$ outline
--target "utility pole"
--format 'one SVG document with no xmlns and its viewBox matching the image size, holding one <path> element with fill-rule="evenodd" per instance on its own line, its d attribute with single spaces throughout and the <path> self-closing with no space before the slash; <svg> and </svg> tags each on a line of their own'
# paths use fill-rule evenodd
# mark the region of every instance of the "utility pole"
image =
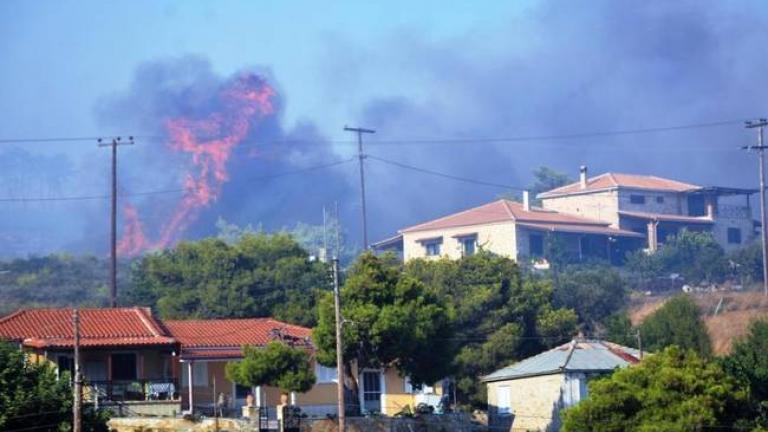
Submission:
<svg viewBox="0 0 768 432">
<path fill-rule="evenodd" d="M 360 175 L 362 210 L 362 229 L 364 250 L 368 248 L 367 225 L 366 205 L 364 171 L 364 160 L 366 156 L 363 151 L 363 144 L 362 135 L 366 133 L 371 134 L 375 133 L 375 130 L 362 128 L 358 127 L 354 128 L 345 126 L 343 130 L 350 132 L 354 132 L 357 134 L 358 142 L 358 154 Z"/>
<path fill-rule="evenodd" d="M 340 230 L 339 223 L 338 202 L 335 202 L 335 216 L 336 220 L 335 227 L 335 250 L 332 261 L 333 269 L 334 300 L 335 316 L 336 349 L 337 371 L 337 394 L 338 426 L 338 432 L 345 432 L 345 395 L 344 380 L 345 376 L 343 358 L 343 349 L 342 332 L 343 320 L 341 312 L 340 297 L 340 273 L 339 268 L 340 246 Z"/>
<path fill-rule="evenodd" d="M 120 145 L 133 145 L 134 143 L 132 135 L 127 141 L 122 141 L 122 137 L 116 137 L 112 139 L 110 143 L 104 143 L 102 138 L 98 139 L 98 147 L 111 147 L 112 152 L 111 159 L 111 194 L 110 225 L 111 229 L 110 236 L 110 279 L 109 283 L 110 289 L 110 306 L 114 308 L 117 304 L 117 239 L 116 241 L 117 219 L 117 147 Z"/>
<path fill-rule="evenodd" d="M 337 378 L 338 422 L 338 432 L 345 432 L 345 405 L 344 382 L 344 374 L 342 332 L 342 322 L 340 304 L 339 269 L 339 260 L 336 254 L 333 258 L 333 273 L 334 295 L 335 319 L 336 347 Z"/>
<path fill-rule="evenodd" d="M 82 432 L 82 417 L 81 413 L 82 407 L 82 379 L 80 371 L 80 357 L 79 350 L 80 338 L 79 313 L 77 309 L 74 309 L 72 317 L 73 322 L 74 356 L 74 393 L 73 416 L 73 432 Z"/>
<path fill-rule="evenodd" d="M 766 186 L 765 181 L 765 162 L 764 151 L 766 147 L 763 142 L 763 131 L 768 122 L 764 117 L 758 120 L 745 122 L 747 128 L 758 128 L 758 144 L 751 146 L 744 146 L 743 149 L 754 150 L 758 150 L 759 172 L 759 182 L 761 225 L 761 237 L 763 260 L 763 290 L 764 296 L 768 296 L 768 235 L 766 225 L 766 214 L 765 191 Z"/>
<path fill-rule="evenodd" d="M 643 360 L 643 354 L 642 339 L 640 329 L 638 328 L 636 332 L 636 338 L 638 346 L 639 356 L 639 360 Z"/>
</svg>

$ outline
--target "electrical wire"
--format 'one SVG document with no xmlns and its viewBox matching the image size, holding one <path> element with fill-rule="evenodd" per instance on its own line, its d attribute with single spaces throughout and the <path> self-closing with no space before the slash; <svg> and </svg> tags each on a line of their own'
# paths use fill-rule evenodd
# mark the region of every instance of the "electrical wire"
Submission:
<svg viewBox="0 0 768 432">
<path fill-rule="evenodd" d="M 370 141 L 371 144 L 396 145 L 429 144 L 455 144 L 498 143 L 542 141 L 549 141 L 568 140 L 628 135 L 647 134 L 729 126 L 743 124 L 744 120 L 725 120 L 721 121 L 705 122 L 677 125 L 641 128 L 583 132 L 560 134 L 527 135 L 502 137 L 479 137 L 445 138 L 407 139 L 377 140 Z M 0 138 L 0 144 L 19 143 L 79 142 L 94 141 L 105 137 L 93 136 L 52 137 L 6 138 Z M 273 141 L 261 141 L 260 144 L 270 143 L 281 144 L 301 144 L 324 143 L 352 145 L 357 145 L 357 141 L 347 140 L 275 140 Z M 121 136 L 130 136 L 135 139 L 152 140 L 165 140 L 169 138 L 157 135 L 126 135 Z M 255 142 L 241 141 L 240 144 L 255 144 Z"/>
<path fill-rule="evenodd" d="M 45 202 L 68 201 L 80 201 L 110 199 L 110 194 L 98 195 L 69 196 L 59 197 L 0 197 L 0 202 Z M 332 167 L 352 162 L 355 158 L 340 160 L 299 169 L 263 176 L 253 177 L 247 180 L 253 181 L 278 178 Z M 173 189 L 157 190 L 137 192 L 130 193 L 130 192 L 119 194 L 120 197 L 158 195 L 163 194 L 188 192 L 190 189 L 181 188 Z"/>
<path fill-rule="evenodd" d="M 367 154 L 366 157 L 370 159 L 390 165 L 422 173 L 454 180 L 467 183 L 510 190 L 523 191 L 527 189 L 523 188 L 517 187 L 502 184 L 462 177 L 418 167 L 390 160 Z"/>
</svg>

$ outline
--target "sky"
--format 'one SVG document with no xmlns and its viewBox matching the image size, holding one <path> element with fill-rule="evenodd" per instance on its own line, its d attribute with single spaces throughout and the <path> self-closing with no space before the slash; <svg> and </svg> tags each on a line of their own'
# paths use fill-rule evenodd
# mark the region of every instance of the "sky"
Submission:
<svg viewBox="0 0 768 432">
<path fill-rule="evenodd" d="M 768 8 L 760 1 L 586 1 L 382 2 L 238 1 L 0 1 L 0 139 L 137 135 L 136 145 L 120 149 L 120 187 L 133 192 L 183 187 L 185 176 L 199 172 L 190 155 L 169 149 L 167 119 L 203 118 L 230 113 L 215 99 L 244 73 L 260 75 L 275 92 L 273 113 L 250 123 L 244 144 L 227 159 L 228 178 L 221 183 L 217 199 L 197 210 L 175 240 L 214 234 L 217 219 L 278 229 L 300 222 L 320 223 L 322 208 L 340 202 L 342 222 L 359 243 L 358 168 L 352 163 L 314 170 L 315 166 L 350 159 L 356 150 L 343 126 L 362 126 L 377 130 L 366 141 L 366 170 L 371 241 L 387 237 L 400 228 L 497 198 L 511 190 L 455 181 L 387 164 L 383 160 L 517 188 L 530 184 L 532 171 L 543 164 L 575 176 L 583 163 L 595 174 L 610 171 L 660 175 L 699 184 L 750 187 L 756 184 L 754 155 L 738 150 L 756 138 L 738 122 L 766 114 L 768 62 L 759 49 L 768 43 Z M 0 198 L 67 197 L 107 193 L 108 153 L 91 141 L 0 144 Z M 0 202 L 0 237 L 6 245 L 0 256 L 61 251 L 105 253 L 108 203 L 102 199 L 70 202 Z M 137 197 L 121 203 L 137 207 L 147 236 L 157 235 L 170 218 L 179 196 Z M 591 133 L 725 122 L 721 125 L 642 134 L 595 135 Z M 487 139 L 582 134 L 585 138 L 500 141 Z M 307 173 L 281 176 L 299 170 Z"/>
</svg>

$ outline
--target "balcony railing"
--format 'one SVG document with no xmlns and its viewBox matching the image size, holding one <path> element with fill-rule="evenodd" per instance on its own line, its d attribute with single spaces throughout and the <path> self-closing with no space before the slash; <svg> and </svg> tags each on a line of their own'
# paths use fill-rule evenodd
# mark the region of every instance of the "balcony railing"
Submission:
<svg viewBox="0 0 768 432">
<path fill-rule="evenodd" d="M 724 218 L 743 219 L 750 219 L 752 216 L 749 207 L 736 205 L 720 204 L 718 207 L 718 217 Z"/>
<path fill-rule="evenodd" d="M 98 401 L 117 401 L 121 402 L 128 401 L 166 401 L 179 400 L 179 389 L 177 380 L 167 379 L 143 379 L 141 380 L 112 380 L 106 381 L 92 380 L 85 382 L 84 389 L 84 398 L 87 400 L 94 400 L 98 397 Z"/>
</svg>

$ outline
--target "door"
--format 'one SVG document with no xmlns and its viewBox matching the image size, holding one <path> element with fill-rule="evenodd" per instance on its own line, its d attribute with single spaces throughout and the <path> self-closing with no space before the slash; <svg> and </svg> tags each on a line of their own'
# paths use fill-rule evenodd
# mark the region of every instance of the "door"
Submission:
<svg viewBox="0 0 768 432">
<path fill-rule="evenodd" d="M 378 371 L 364 371 L 362 376 L 363 390 L 362 388 L 363 398 L 363 410 L 365 411 L 382 413 L 381 400 L 381 373 Z"/>
</svg>

